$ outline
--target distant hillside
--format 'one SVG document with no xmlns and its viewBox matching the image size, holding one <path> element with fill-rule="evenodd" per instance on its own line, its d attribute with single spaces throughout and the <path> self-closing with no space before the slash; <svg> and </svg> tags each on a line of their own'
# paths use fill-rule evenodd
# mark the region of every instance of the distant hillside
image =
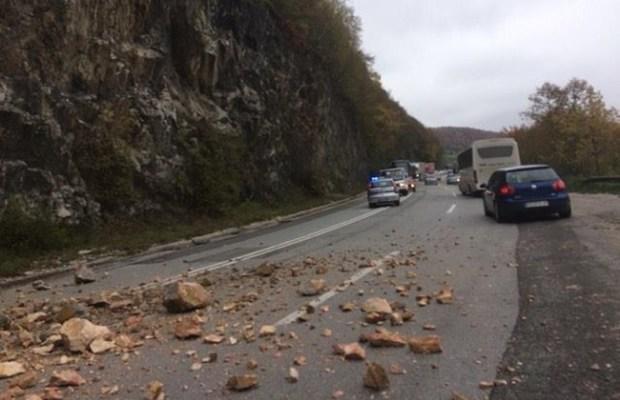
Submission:
<svg viewBox="0 0 620 400">
<path fill-rule="evenodd" d="M 500 132 L 489 131 L 465 127 L 440 127 L 436 128 L 430 128 L 439 140 L 444 152 L 449 153 L 457 153 L 463 150 L 472 142 L 476 140 L 489 138 L 499 136 Z"/>
</svg>

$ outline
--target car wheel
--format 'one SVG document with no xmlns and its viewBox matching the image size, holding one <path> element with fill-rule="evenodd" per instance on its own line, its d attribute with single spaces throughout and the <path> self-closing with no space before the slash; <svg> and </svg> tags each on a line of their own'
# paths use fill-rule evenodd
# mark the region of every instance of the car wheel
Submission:
<svg viewBox="0 0 620 400">
<path fill-rule="evenodd" d="M 499 223 L 501 223 L 505 221 L 506 219 L 503 213 L 502 213 L 498 203 L 496 201 L 494 204 L 494 214 L 495 220 Z"/>
<path fill-rule="evenodd" d="M 376 208 L 376 205 L 372 203 L 369 203 L 369 208 L 374 209 L 372 208 Z"/>
<path fill-rule="evenodd" d="M 395 206 L 400 206 L 400 200 L 396 201 L 394 203 Z"/>
<path fill-rule="evenodd" d="M 560 212 L 559 215 L 562 218 L 570 218 L 572 215 L 572 210 L 570 206 L 566 211 Z"/>
</svg>

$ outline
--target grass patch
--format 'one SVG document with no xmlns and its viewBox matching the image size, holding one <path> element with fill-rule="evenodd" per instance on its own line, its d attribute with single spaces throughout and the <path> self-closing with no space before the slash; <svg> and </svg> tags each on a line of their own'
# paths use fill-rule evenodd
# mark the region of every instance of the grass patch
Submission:
<svg viewBox="0 0 620 400">
<path fill-rule="evenodd" d="M 96 248 L 98 252 L 121 251 L 127 254 L 134 254 L 144 250 L 155 244 L 171 242 L 210 233 L 218 230 L 273 218 L 277 216 L 289 214 L 314 207 L 347 197 L 347 195 L 334 195 L 319 197 L 312 197 L 299 193 L 293 193 L 275 204 L 267 204 L 256 202 L 244 202 L 216 217 L 211 216 L 206 213 L 194 214 L 186 214 L 179 216 L 161 215 L 140 219 L 117 219 L 109 221 L 99 227 L 88 229 L 63 230 L 62 240 L 51 247 L 32 249 L 34 242 L 21 235 L 16 241 L 4 242 L 0 248 L 0 276 L 15 276 L 29 270 L 54 266 L 76 258 L 79 250 Z M 30 231 L 34 228 L 30 225 L 25 225 Z"/>
<path fill-rule="evenodd" d="M 569 191 L 581 193 L 589 193 L 593 194 L 595 193 L 620 194 L 620 182 L 586 182 L 584 178 L 578 177 L 569 177 L 565 179 L 567 183 Z"/>
</svg>

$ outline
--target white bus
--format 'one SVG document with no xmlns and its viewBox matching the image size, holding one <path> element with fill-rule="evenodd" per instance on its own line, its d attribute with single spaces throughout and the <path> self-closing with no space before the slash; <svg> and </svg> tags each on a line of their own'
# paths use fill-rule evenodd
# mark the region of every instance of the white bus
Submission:
<svg viewBox="0 0 620 400">
<path fill-rule="evenodd" d="M 467 195 L 477 194 L 482 191 L 481 184 L 486 184 L 491 174 L 496 170 L 500 168 L 521 165 L 518 146 L 515 140 L 511 138 L 493 138 L 474 141 L 468 149 L 460 153 L 457 159 L 460 176 L 459 188 L 462 194 Z"/>
</svg>

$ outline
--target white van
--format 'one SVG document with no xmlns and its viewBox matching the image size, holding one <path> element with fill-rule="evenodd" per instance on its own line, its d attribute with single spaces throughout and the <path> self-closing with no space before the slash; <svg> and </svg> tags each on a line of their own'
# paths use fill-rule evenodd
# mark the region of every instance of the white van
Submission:
<svg viewBox="0 0 620 400">
<path fill-rule="evenodd" d="M 481 184 L 486 184 L 489 178 L 494 171 L 501 168 L 521 165 L 520 156 L 518 146 L 515 140 L 511 138 L 494 138 L 474 141 L 468 149 L 460 153 L 457 158 L 460 177 L 459 188 L 462 194 L 467 195 L 477 194 L 482 192 Z"/>
</svg>

